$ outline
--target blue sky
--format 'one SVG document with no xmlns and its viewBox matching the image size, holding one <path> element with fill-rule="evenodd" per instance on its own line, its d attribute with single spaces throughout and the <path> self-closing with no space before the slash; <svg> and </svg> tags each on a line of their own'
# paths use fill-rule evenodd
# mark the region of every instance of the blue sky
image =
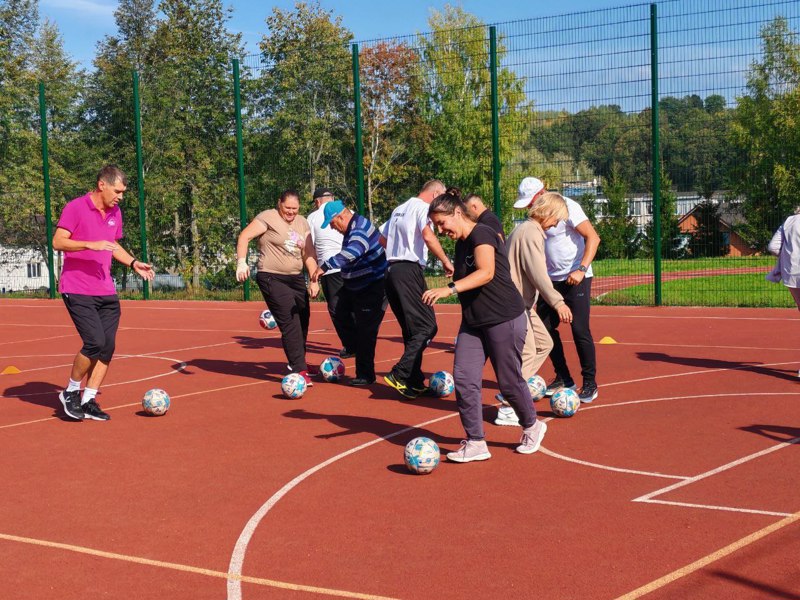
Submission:
<svg viewBox="0 0 800 600">
<path fill-rule="evenodd" d="M 345 26 L 352 31 L 357 41 L 428 31 L 427 22 L 431 9 L 440 9 L 447 3 L 443 0 L 322 0 L 322 7 L 341 16 Z M 116 32 L 113 14 L 118 2 L 111 0 L 40 0 L 40 16 L 56 23 L 62 35 L 65 47 L 70 56 L 86 68 L 90 68 L 97 41 Z M 449 2 L 461 6 L 487 23 L 495 23 L 642 3 L 619 0 L 565 0 L 561 2 L 534 0 L 464 0 Z M 294 5 L 294 0 L 282 0 L 278 2 L 266 2 L 255 0 L 238 0 L 224 3 L 233 8 L 233 16 L 229 24 L 229 30 L 242 33 L 249 52 L 256 52 L 256 44 L 266 30 L 265 19 L 274 6 L 290 10 Z"/>
</svg>

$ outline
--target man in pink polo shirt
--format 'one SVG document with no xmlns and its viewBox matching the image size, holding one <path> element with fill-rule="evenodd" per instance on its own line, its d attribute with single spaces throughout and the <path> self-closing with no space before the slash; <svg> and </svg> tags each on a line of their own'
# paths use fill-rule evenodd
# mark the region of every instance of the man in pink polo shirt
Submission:
<svg viewBox="0 0 800 600">
<path fill-rule="evenodd" d="M 139 262 L 116 242 L 123 237 L 122 215 L 118 205 L 127 186 L 127 176 L 116 166 L 109 165 L 102 168 L 98 174 L 95 190 L 71 201 L 63 208 L 53 239 L 53 249 L 65 252 L 64 264 L 59 282 L 59 290 L 69 313 L 83 341 L 83 346 L 75 358 L 67 388 L 58 395 L 68 417 L 74 419 L 109 420 L 110 416 L 101 409 L 96 401 L 96 396 L 108 369 L 115 347 L 115 339 L 120 317 L 120 305 L 110 270 L 112 258 L 130 267 L 145 280 L 151 280 L 155 277 L 151 265 Z M 87 376 L 86 386 L 81 397 L 80 383 Z"/>
</svg>

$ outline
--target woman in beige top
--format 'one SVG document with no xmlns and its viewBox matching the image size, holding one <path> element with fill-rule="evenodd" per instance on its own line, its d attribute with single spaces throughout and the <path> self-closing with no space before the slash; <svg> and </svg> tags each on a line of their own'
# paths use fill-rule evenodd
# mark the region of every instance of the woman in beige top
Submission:
<svg viewBox="0 0 800 600">
<path fill-rule="evenodd" d="M 559 292 L 555 290 L 548 274 L 545 253 L 545 231 L 569 217 L 566 202 L 559 193 L 548 192 L 535 199 L 528 209 L 528 219 L 512 231 L 506 243 L 512 280 L 523 297 L 528 317 L 528 331 L 522 353 L 522 374 L 526 380 L 538 372 L 553 346 L 553 341 L 535 308 L 538 295 L 556 311 L 561 322 L 568 323 L 572 321 L 572 313 Z M 518 419 L 512 408 L 506 405 L 499 407 L 495 425 L 518 425 Z"/>
<path fill-rule="evenodd" d="M 246 280 L 250 272 L 246 257 L 249 241 L 256 237 L 259 251 L 257 282 L 266 303 L 273 315 L 281 332 L 282 343 L 290 371 L 302 374 L 308 385 L 312 385 L 305 357 L 310 317 L 309 294 L 315 298 L 319 293 L 319 284 L 311 283 L 307 291 L 303 267 L 313 274 L 317 268 L 314 245 L 311 240 L 310 228 L 305 218 L 299 214 L 299 193 L 293 190 L 285 190 L 280 196 L 276 209 L 261 211 L 240 234 L 237 243 L 237 280 L 241 282 Z"/>
</svg>

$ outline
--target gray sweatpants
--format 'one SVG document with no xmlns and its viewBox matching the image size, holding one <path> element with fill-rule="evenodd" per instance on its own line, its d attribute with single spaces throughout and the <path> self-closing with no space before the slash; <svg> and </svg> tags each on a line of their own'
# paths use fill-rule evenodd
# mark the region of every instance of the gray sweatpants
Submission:
<svg viewBox="0 0 800 600">
<path fill-rule="evenodd" d="M 518 317 L 500 324 L 479 329 L 468 327 L 463 321 L 456 340 L 454 366 L 454 378 L 457 404 L 462 424 L 469 440 L 484 440 L 482 401 L 482 388 L 483 370 L 487 357 L 491 360 L 501 392 L 519 418 L 522 427 L 527 428 L 535 424 L 536 416 L 530 392 L 521 372 L 521 358 L 527 332 L 527 319 L 525 313 L 521 313 Z"/>
</svg>

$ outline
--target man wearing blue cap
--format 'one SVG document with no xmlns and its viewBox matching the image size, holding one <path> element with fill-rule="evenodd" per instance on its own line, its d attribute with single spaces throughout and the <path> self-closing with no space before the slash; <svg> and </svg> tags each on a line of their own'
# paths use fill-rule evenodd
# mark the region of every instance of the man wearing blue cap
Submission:
<svg viewBox="0 0 800 600">
<path fill-rule="evenodd" d="M 322 262 L 312 276 L 312 281 L 317 282 L 329 269 L 340 269 L 343 282 L 343 288 L 337 311 L 351 313 L 357 324 L 355 345 L 356 365 L 356 376 L 349 384 L 356 386 L 365 386 L 375 382 L 374 357 L 378 331 L 387 307 L 384 283 L 387 263 L 384 249 L 380 242 L 380 234 L 368 219 L 347 209 L 340 199 L 323 204 L 324 218 L 322 228 L 330 227 L 343 235 L 342 249 L 339 253 Z"/>
</svg>

